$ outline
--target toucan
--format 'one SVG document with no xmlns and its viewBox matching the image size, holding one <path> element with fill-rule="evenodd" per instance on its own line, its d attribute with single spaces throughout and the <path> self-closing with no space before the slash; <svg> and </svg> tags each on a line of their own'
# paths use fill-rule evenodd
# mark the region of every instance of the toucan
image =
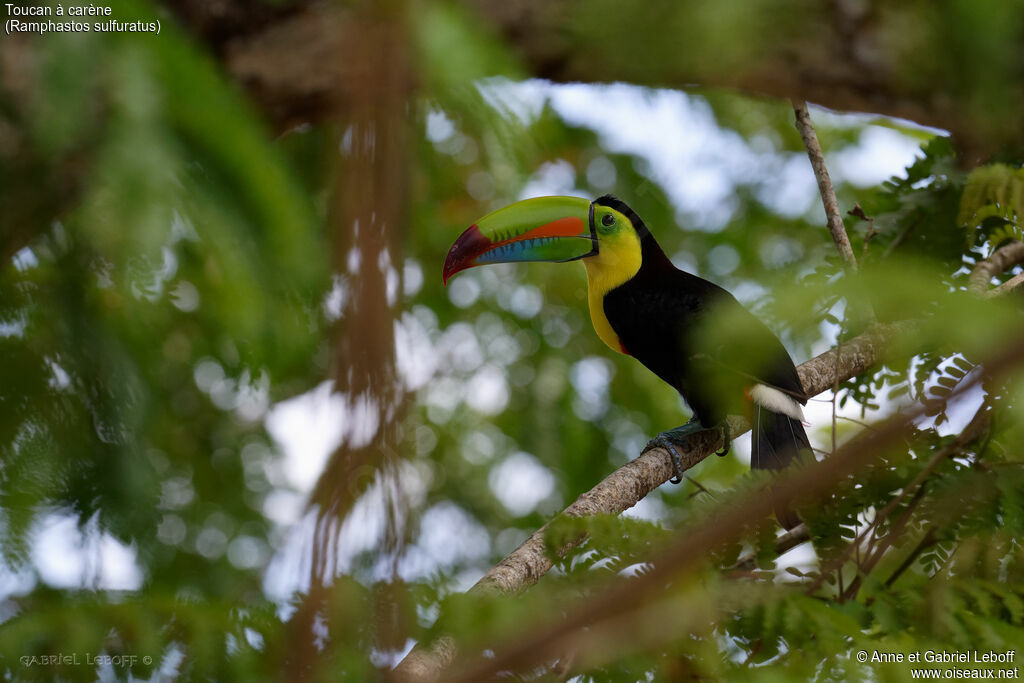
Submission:
<svg viewBox="0 0 1024 683">
<path fill-rule="evenodd" d="M 665 254 L 642 219 L 626 203 L 609 194 L 592 201 L 578 197 L 554 196 L 526 199 L 489 213 L 465 230 L 448 251 L 442 272 L 445 285 L 454 274 L 471 267 L 493 263 L 534 261 L 565 262 L 580 260 L 586 268 L 590 316 L 597 335 L 612 349 L 634 358 L 679 392 L 692 411 L 694 417 L 683 426 L 661 432 L 644 448 L 663 447 L 670 453 L 675 471 L 674 484 L 682 481 L 683 471 L 676 445 L 685 446 L 689 437 L 707 428 L 720 431 L 724 445 L 720 455 L 728 451 L 730 439 L 726 417 L 731 414 L 750 416 L 753 427 L 751 462 L 753 469 L 779 470 L 808 456 L 811 447 L 804 429 L 802 407 L 808 401 L 792 359 L 777 337 L 723 288 L 677 268 Z M 800 522 L 790 510 L 776 507 L 778 521 L 789 529 Z M 728 334 L 708 333 L 719 321 L 728 321 Z"/>
</svg>

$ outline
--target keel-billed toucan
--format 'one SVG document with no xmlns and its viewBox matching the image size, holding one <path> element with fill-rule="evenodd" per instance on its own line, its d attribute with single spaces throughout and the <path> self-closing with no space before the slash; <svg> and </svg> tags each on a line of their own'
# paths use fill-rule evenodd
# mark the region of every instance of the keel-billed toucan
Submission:
<svg viewBox="0 0 1024 683">
<path fill-rule="evenodd" d="M 690 423 L 657 435 L 647 447 L 662 446 L 672 454 L 677 482 L 683 478 L 679 455 L 672 443 L 684 444 L 689 435 L 705 429 L 720 429 L 728 449 L 727 414 L 748 415 L 753 423 L 752 468 L 778 470 L 811 450 L 802 424 L 805 395 L 792 360 L 776 336 L 744 309 L 730 293 L 712 283 L 676 268 L 666 256 L 640 217 L 622 201 L 607 194 L 593 202 L 575 197 L 543 197 L 521 201 L 488 214 L 467 229 L 449 250 L 443 269 L 444 282 L 461 270 L 489 263 L 529 261 L 564 262 L 582 260 L 587 272 L 591 320 L 598 335 L 612 349 L 634 357 L 680 393 L 695 414 Z M 727 319 L 735 326 L 735 335 L 714 337 L 704 334 L 709 322 Z M 787 528 L 798 522 L 791 514 L 781 509 L 776 514 Z"/>
</svg>

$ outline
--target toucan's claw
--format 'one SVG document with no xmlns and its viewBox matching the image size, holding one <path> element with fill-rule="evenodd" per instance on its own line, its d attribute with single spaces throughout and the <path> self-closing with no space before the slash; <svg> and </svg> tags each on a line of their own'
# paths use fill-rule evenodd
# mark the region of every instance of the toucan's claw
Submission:
<svg viewBox="0 0 1024 683">
<path fill-rule="evenodd" d="M 681 483 L 684 477 L 681 461 L 681 457 L 676 449 L 672 440 L 663 433 L 661 433 L 649 441 L 645 447 L 644 452 L 659 447 L 668 451 L 672 460 L 674 472 L 674 476 L 669 481 L 673 484 L 677 484 Z"/>
<path fill-rule="evenodd" d="M 681 457 L 675 446 L 688 447 L 689 436 L 705 429 L 699 421 L 694 418 L 684 425 L 673 429 L 662 432 L 648 442 L 644 449 L 644 453 L 653 448 L 662 448 L 669 452 L 673 465 L 674 475 L 670 482 L 677 485 L 684 480 L 684 470 L 682 466 Z"/>
</svg>

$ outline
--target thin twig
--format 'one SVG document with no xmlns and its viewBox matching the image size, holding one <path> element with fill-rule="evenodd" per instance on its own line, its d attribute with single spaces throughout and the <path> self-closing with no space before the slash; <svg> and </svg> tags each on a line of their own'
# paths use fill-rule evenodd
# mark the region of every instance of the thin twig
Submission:
<svg viewBox="0 0 1024 683">
<path fill-rule="evenodd" d="M 858 425 L 864 428 L 869 429 L 875 429 L 875 426 L 870 423 L 860 420 L 846 416 L 840 415 L 839 414 L 838 419 L 847 421 Z"/>
<path fill-rule="evenodd" d="M 844 265 L 852 272 L 857 271 L 857 262 L 845 229 L 833 185 L 826 166 L 823 153 L 809 115 L 806 102 L 795 99 L 793 106 L 796 117 L 796 126 L 802 138 L 815 175 L 826 215 L 828 227 Z"/>
<path fill-rule="evenodd" d="M 832 388 L 831 413 L 831 453 L 834 454 L 837 448 L 837 410 L 838 408 L 837 403 L 839 384 L 838 374 L 836 374 Z"/>
<path fill-rule="evenodd" d="M 857 574 L 845 593 L 840 586 L 840 603 L 855 598 L 862 583 L 863 577 L 871 573 L 886 552 L 902 534 L 908 523 L 914 511 L 922 499 L 927 487 L 923 484 L 917 491 L 904 512 L 890 531 L 879 541 L 877 549 L 870 553 L 863 565 L 859 565 Z"/>
<path fill-rule="evenodd" d="M 870 241 L 879 233 L 874 227 L 874 218 L 866 215 L 862 207 L 856 202 L 854 208 L 849 211 L 848 214 L 861 219 L 868 223 L 868 229 L 865 235 L 862 250 L 862 258 L 866 257 Z"/>
<path fill-rule="evenodd" d="M 887 588 L 892 586 L 901 574 L 910 568 L 923 551 L 935 543 L 936 535 L 935 528 L 932 526 L 918 544 L 897 568 L 885 583 Z"/>
<path fill-rule="evenodd" d="M 691 493 L 688 497 L 688 499 L 700 494 L 700 493 L 704 493 L 713 499 L 715 498 L 714 494 L 701 484 L 696 479 L 684 474 L 684 478 L 689 481 L 696 486 L 698 490 Z"/>
<path fill-rule="evenodd" d="M 834 378 L 832 390 L 831 413 L 831 451 L 830 456 L 834 456 L 837 450 L 837 434 L 838 430 L 837 409 L 837 404 L 839 385 L 839 378 L 837 372 Z M 843 594 L 843 578 L 842 567 L 841 565 L 836 568 L 837 582 L 839 593 Z M 843 329 L 841 325 L 838 337 L 837 348 L 842 345 Z"/>
</svg>

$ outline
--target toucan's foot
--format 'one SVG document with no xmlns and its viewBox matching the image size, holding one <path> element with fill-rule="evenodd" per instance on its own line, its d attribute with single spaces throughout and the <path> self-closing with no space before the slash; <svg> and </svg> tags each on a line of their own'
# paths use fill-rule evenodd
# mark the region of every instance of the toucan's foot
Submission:
<svg viewBox="0 0 1024 683">
<path fill-rule="evenodd" d="M 669 480 L 673 484 L 679 484 L 683 479 L 683 469 L 681 463 L 681 458 L 672 439 L 666 436 L 667 431 L 659 434 L 650 440 L 645 447 L 644 452 L 658 447 L 663 448 L 669 453 L 673 464 L 674 476 Z"/>
<path fill-rule="evenodd" d="M 684 425 L 660 433 L 648 442 L 644 449 L 644 453 L 653 448 L 662 448 L 669 452 L 673 464 L 674 477 L 669 481 L 674 484 L 680 484 L 684 477 L 681 457 L 676 447 L 677 445 L 684 448 L 688 447 L 688 441 L 690 436 L 705 429 L 697 419 L 693 419 Z"/>
</svg>

